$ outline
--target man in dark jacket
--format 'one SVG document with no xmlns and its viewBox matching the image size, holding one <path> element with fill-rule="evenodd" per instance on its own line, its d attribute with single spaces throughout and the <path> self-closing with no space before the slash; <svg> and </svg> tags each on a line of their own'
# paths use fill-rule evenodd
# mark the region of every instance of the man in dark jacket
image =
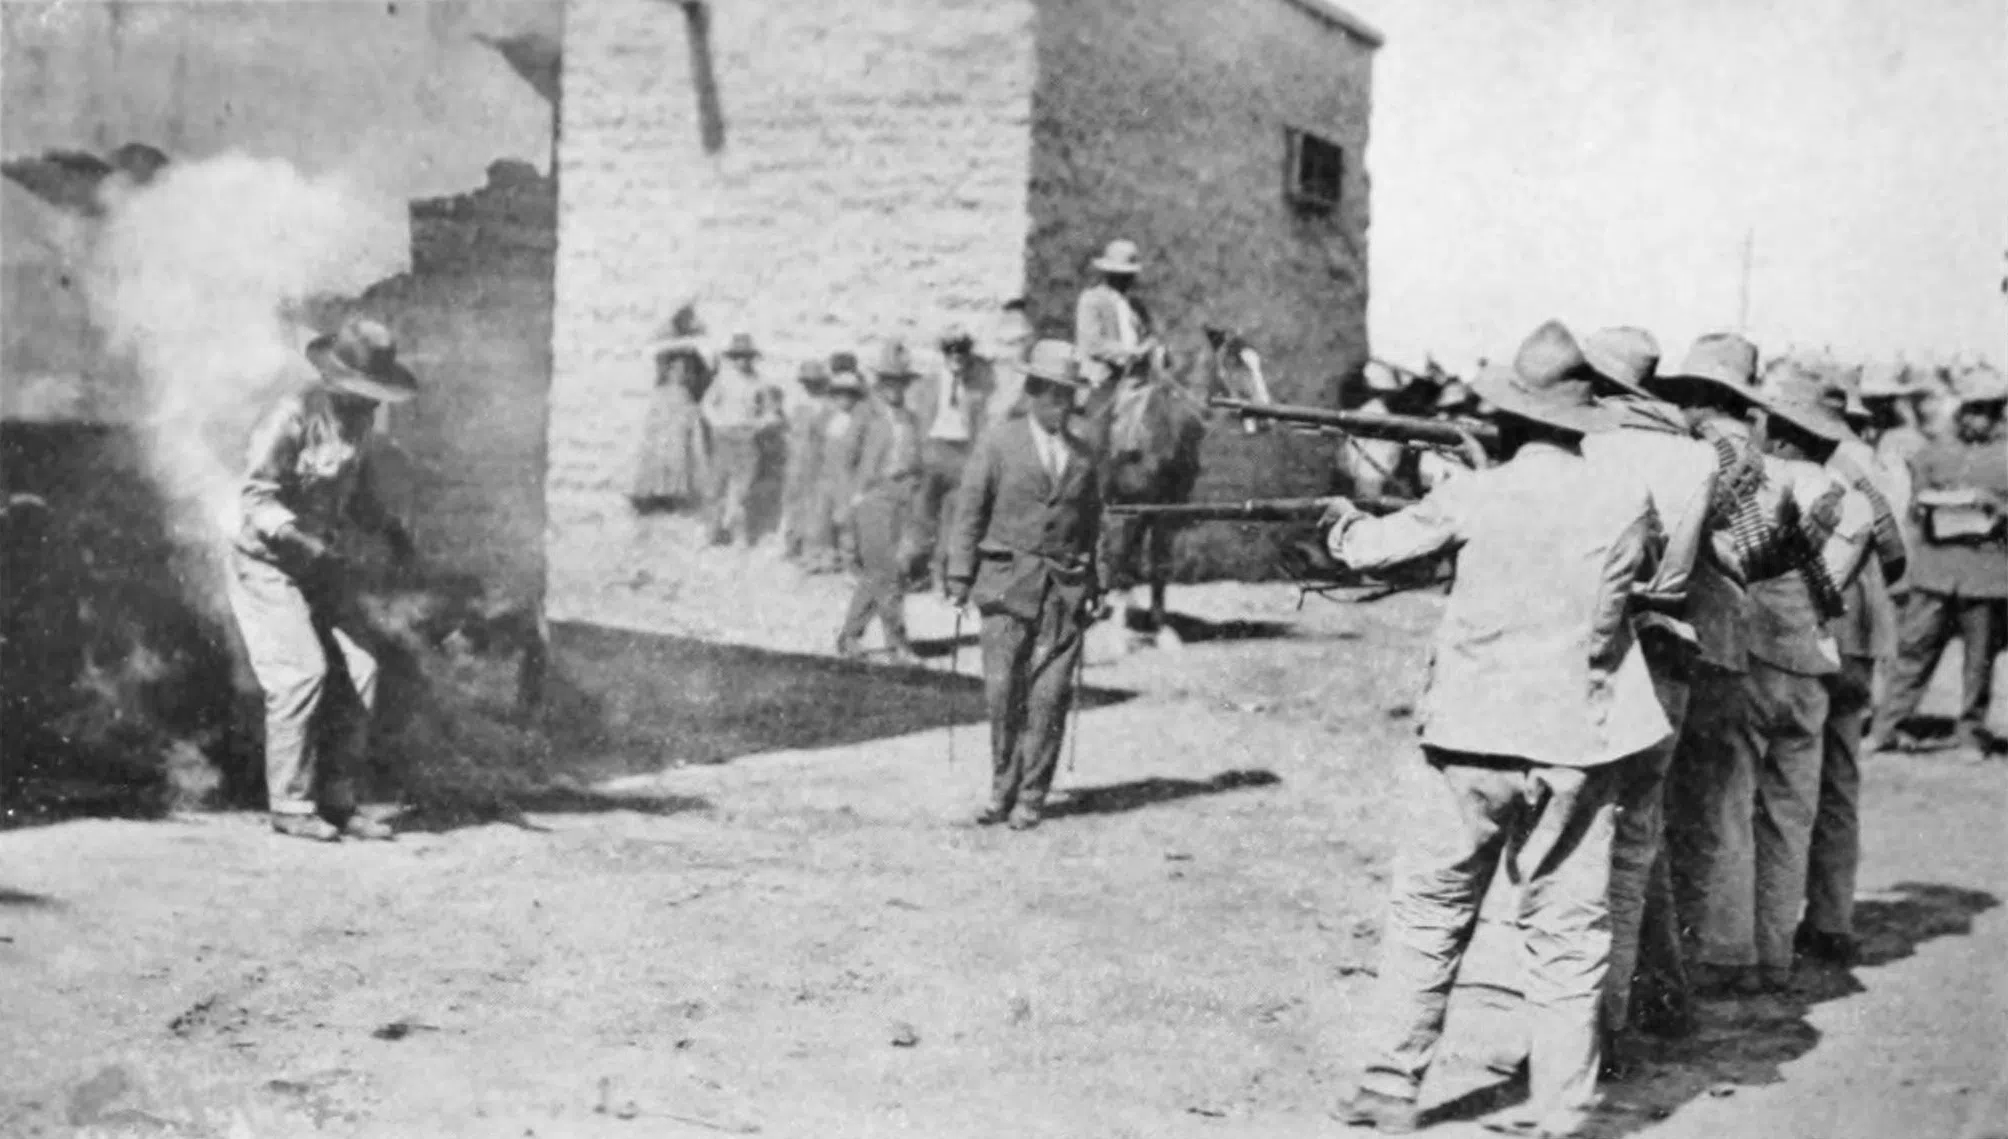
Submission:
<svg viewBox="0 0 2008 1139">
<path fill-rule="evenodd" d="M 1047 339 L 1036 343 L 1024 368 L 1028 414 L 1000 425 L 979 439 L 958 489 L 947 562 L 948 595 L 959 608 L 974 603 L 982 616 L 982 643 L 993 758 L 993 778 L 988 806 L 975 820 L 983 826 L 1007 821 L 1014 831 L 1036 827 L 1056 769 L 1089 610 L 1098 591 L 1093 557 L 1101 507 L 1094 449 L 1067 429 L 1082 385 L 1071 343 Z"/>
<path fill-rule="evenodd" d="M 904 617 L 905 579 L 911 563 L 910 517 L 922 470 L 918 423 L 905 405 L 906 389 L 915 376 L 905 344 L 895 340 L 884 344 L 874 365 L 874 393 L 848 441 L 848 454 L 841 460 L 848 487 L 840 528 L 854 547 L 859 579 L 837 642 L 839 656 L 859 656 L 859 643 L 874 614 L 883 626 L 886 647 L 895 663 L 911 665 L 918 662 L 908 641 Z"/>
</svg>

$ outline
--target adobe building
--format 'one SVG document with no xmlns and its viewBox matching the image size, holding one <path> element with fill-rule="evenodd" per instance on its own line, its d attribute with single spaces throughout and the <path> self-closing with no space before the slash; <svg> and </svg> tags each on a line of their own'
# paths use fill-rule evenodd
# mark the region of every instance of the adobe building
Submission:
<svg viewBox="0 0 2008 1139">
<path fill-rule="evenodd" d="M 652 377 L 640 346 L 681 301 L 694 297 L 714 336 L 749 330 L 766 349 L 768 375 L 786 381 L 800 360 L 901 335 L 931 368 L 937 331 L 958 320 L 984 333 L 1007 298 L 1025 296 L 1043 334 L 1067 336 L 1089 260 L 1115 235 L 1139 242 L 1147 265 L 1138 290 L 1178 347 L 1197 344 L 1203 323 L 1238 329 L 1262 351 L 1276 398 L 1323 404 L 1366 358 L 1368 179 L 1365 165 L 1376 32 L 1326 0 L 735 0 L 728 3 L 601 0 L 567 9 L 560 221 L 550 439 L 552 598 L 635 567 L 568 566 L 566 534 L 617 508 L 635 457 Z M 1249 439 L 1225 421 L 1210 440 L 1201 497 L 1324 492 L 1331 478 L 1329 445 L 1268 435 Z M 1266 574 L 1267 545 L 1232 527 L 1203 527 L 1185 536 L 1181 556 L 1187 573 Z"/>
</svg>

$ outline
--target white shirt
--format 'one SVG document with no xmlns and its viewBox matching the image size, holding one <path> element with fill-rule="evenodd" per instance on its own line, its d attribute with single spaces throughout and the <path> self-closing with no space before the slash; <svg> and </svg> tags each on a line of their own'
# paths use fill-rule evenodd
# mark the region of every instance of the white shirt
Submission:
<svg viewBox="0 0 2008 1139">
<path fill-rule="evenodd" d="M 940 397 L 937 402 L 936 415 L 929 431 L 929 439 L 956 442 L 969 442 L 971 438 L 968 419 L 964 404 L 967 397 L 962 388 L 961 376 L 954 368 L 948 368 L 943 371 Z"/>
<path fill-rule="evenodd" d="M 1033 442 L 1042 464 L 1052 479 L 1057 483 L 1067 468 L 1068 450 L 1064 441 L 1060 436 L 1043 428 L 1036 419 L 1027 417 Z"/>
<path fill-rule="evenodd" d="M 1138 331 L 1136 314 L 1127 297 L 1118 293 L 1120 303 L 1116 306 L 1119 344 L 1125 349 L 1135 349 L 1139 343 Z"/>
</svg>

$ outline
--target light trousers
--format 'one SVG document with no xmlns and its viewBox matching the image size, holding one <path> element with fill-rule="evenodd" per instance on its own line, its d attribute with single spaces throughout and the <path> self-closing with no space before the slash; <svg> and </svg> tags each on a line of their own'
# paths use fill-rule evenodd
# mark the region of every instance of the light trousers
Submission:
<svg viewBox="0 0 2008 1139">
<path fill-rule="evenodd" d="M 306 588 L 279 567 L 233 552 L 227 592 L 250 662 L 264 695 L 266 772 L 269 810 L 283 814 L 313 815 L 318 807 L 345 808 L 354 805 L 354 775 L 367 749 L 370 715 L 374 711 L 379 670 L 375 657 L 365 648 L 356 617 L 329 591 Z M 345 676 L 358 701 L 342 723 L 331 722 L 328 696 L 337 676 Z"/>
<path fill-rule="evenodd" d="M 1476 924 L 1481 903 L 1502 862 L 1518 891 L 1519 959 L 1531 1077 L 1531 1109 L 1543 1120 L 1571 1119 L 1592 1107 L 1600 1059 L 1599 1002 L 1612 948 L 1608 904 L 1618 765 L 1583 768 L 1548 766 L 1515 759 L 1427 749 L 1436 775 L 1422 818 L 1409 828 L 1392 885 L 1362 1088 L 1405 1099 L 1414 1099 L 1440 1041 L 1450 993 Z"/>
</svg>

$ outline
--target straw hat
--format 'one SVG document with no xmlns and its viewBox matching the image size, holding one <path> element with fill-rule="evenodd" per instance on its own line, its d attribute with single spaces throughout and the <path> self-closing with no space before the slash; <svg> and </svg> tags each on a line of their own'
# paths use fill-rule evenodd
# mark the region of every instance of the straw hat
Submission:
<svg viewBox="0 0 2008 1139">
<path fill-rule="evenodd" d="M 647 350 L 655 354 L 684 342 L 704 336 L 707 330 L 697 314 L 693 303 L 687 302 L 678 308 L 672 316 L 659 327 L 648 343 Z"/>
<path fill-rule="evenodd" d="M 911 363 L 910 355 L 904 343 L 895 339 L 881 344 L 873 360 L 871 368 L 875 379 L 882 381 L 890 380 L 907 381 L 915 378 L 916 373 Z"/>
<path fill-rule="evenodd" d="M 349 394 L 383 403 L 404 403 L 417 396 L 418 384 L 415 374 L 397 362 L 395 338 L 388 328 L 377 320 L 351 316 L 334 332 L 313 339 L 304 350 L 307 357 L 330 386 Z"/>
<path fill-rule="evenodd" d="M 1655 375 L 1661 352 L 1656 341 L 1647 331 L 1635 327 L 1622 326 L 1599 330 L 1583 341 L 1581 351 L 1590 367 L 1601 377 L 1629 393 L 1640 396 L 1649 396 L 1643 384 Z"/>
<path fill-rule="evenodd" d="M 750 334 L 744 332 L 734 333 L 723 355 L 728 358 L 755 358 L 761 355 Z"/>
<path fill-rule="evenodd" d="M 1028 381 L 1035 380 L 1080 390 L 1088 386 L 1080 374 L 1075 346 L 1067 341 L 1048 339 L 1036 342 L 1030 350 L 1024 369 Z"/>
<path fill-rule="evenodd" d="M 827 385 L 831 378 L 829 369 L 821 359 L 811 359 L 801 363 L 798 373 L 798 382 L 805 387 L 812 388 Z"/>
<path fill-rule="evenodd" d="M 1606 419 L 1595 406 L 1589 367 L 1574 336 L 1561 323 L 1551 320 L 1541 325 L 1521 344 L 1512 367 L 1486 371 L 1474 380 L 1473 389 L 1492 406 L 1495 412 L 1583 434 L 1604 428 Z"/>
<path fill-rule="evenodd" d="M 1771 414 L 1819 438 L 1832 442 L 1841 442 L 1856 437 L 1844 419 L 1845 393 L 1841 396 L 1839 408 L 1831 400 L 1829 384 L 1804 365 L 1788 360 L 1769 368 L 1757 396 L 1758 404 Z"/>
<path fill-rule="evenodd" d="M 1958 406 L 1962 409 L 1968 406 L 2008 403 L 2008 384 L 1999 373 L 1990 367 L 1982 365 L 1970 369 L 1959 375 L 1955 381 L 1954 392 Z"/>
<path fill-rule="evenodd" d="M 832 395 L 845 393 L 863 396 L 866 389 L 862 378 L 854 368 L 840 368 L 833 371 L 827 383 L 827 392 Z"/>
<path fill-rule="evenodd" d="M 1105 273 L 1136 275 L 1141 272 L 1140 255 L 1137 244 L 1126 239 L 1116 239 L 1109 242 L 1101 256 L 1092 262 L 1093 268 Z"/>
<path fill-rule="evenodd" d="M 1909 371 L 1900 363 L 1880 362 L 1866 366 L 1862 371 L 1859 387 L 1859 394 L 1862 399 L 1922 397 L 1928 394 L 1922 386 L 1912 382 Z"/>
<path fill-rule="evenodd" d="M 1682 394 L 1692 394 L 1697 388 L 1720 393 L 1726 392 L 1749 404 L 1756 404 L 1758 349 L 1751 341 L 1737 334 L 1716 332 L 1699 338 L 1690 348 L 1680 367 L 1671 373 L 1662 373 L 1644 382 L 1649 391 L 1679 403 Z"/>
</svg>

